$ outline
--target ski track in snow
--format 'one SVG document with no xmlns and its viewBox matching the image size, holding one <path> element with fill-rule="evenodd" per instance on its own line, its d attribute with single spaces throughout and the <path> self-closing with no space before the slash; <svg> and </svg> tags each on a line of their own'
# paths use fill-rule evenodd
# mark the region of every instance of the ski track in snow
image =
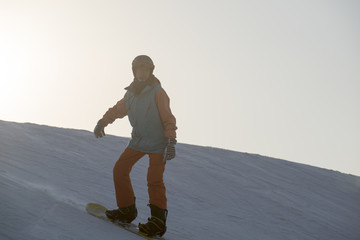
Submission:
<svg viewBox="0 0 360 240">
<path fill-rule="evenodd" d="M 258 155 L 178 143 L 177 148 L 177 158 L 167 163 L 165 174 L 168 202 L 168 230 L 165 236 L 168 240 L 185 239 L 217 239 L 266 240 L 297 239 L 302 240 L 313 239 L 360 240 L 360 177 L 278 159 Z M 116 208 L 112 177 L 112 167 L 127 144 L 128 139 L 112 136 L 96 139 L 91 132 L 29 124 L 0 121 L 0 239 L 131 239 L 139 239 L 139 237 L 93 217 L 86 213 L 85 206 L 87 202 L 98 202 L 110 208 Z M 131 174 L 132 182 L 136 196 L 139 215 L 134 223 L 146 221 L 149 214 L 146 177 L 148 161 L 146 156 L 134 166 Z"/>
</svg>

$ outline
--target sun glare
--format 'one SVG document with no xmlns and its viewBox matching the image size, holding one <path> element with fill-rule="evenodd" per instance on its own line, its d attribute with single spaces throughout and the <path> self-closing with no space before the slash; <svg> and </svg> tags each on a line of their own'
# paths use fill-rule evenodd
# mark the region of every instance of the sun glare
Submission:
<svg viewBox="0 0 360 240">
<path fill-rule="evenodd" d="M 17 102 L 21 102 L 26 95 L 23 90 L 28 80 L 29 62 L 26 50 L 19 43 L 18 39 L 12 37 L 10 33 L 2 33 L 4 34 L 0 39 L 0 100 L 1 118 L 11 118 L 14 112 L 19 111 L 19 110 L 15 108 Z"/>
</svg>

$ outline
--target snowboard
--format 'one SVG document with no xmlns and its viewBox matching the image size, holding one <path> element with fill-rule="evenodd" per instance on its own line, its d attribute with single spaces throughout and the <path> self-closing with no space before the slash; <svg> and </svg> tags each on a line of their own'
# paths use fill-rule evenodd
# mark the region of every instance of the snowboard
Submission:
<svg viewBox="0 0 360 240">
<path fill-rule="evenodd" d="M 111 223 L 124 229 L 137 235 L 149 240 L 167 240 L 163 237 L 150 237 L 140 232 L 139 231 L 139 227 L 132 223 L 128 224 L 129 223 L 114 222 L 107 218 L 106 214 L 105 213 L 108 209 L 100 204 L 96 203 L 88 203 L 86 206 L 86 211 L 90 214 L 107 222 Z"/>
</svg>

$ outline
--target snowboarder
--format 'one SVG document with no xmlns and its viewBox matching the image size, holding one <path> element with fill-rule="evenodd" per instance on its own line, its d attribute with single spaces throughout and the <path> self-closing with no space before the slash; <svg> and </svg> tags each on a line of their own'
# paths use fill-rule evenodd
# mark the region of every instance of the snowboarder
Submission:
<svg viewBox="0 0 360 240">
<path fill-rule="evenodd" d="M 151 216 L 145 224 L 139 224 L 139 231 L 149 236 L 162 236 L 166 230 L 166 221 L 168 212 L 167 207 L 167 201 L 163 179 L 163 175 L 165 168 L 166 160 L 172 160 L 175 156 L 176 132 L 176 120 L 170 109 L 170 99 L 162 87 L 159 80 L 153 74 L 154 68 L 154 64 L 151 58 L 145 55 L 140 55 L 135 58 L 132 63 L 132 68 L 134 79 L 130 85 L 124 89 L 127 91 L 122 99 L 106 112 L 98 122 L 93 132 L 98 139 L 105 135 L 104 129 L 107 125 L 112 123 L 118 118 L 122 118 L 128 116 L 132 129 L 132 136 L 128 145 L 115 164 L 113 170 L 113 177 L 115 188 L 116 198 L 118 209 L 106 211 L 107 217 L 113 221 L 119 221 L 129 223 L 133 221 L 137 216 L 137 209 L 135 203 L 135 198 L 129 175 L 133 165 L 146 154 L 149 156 L 149 166 L 147 176 L 149 200 L 149 205 L 151 212 Z"/>
</svg>

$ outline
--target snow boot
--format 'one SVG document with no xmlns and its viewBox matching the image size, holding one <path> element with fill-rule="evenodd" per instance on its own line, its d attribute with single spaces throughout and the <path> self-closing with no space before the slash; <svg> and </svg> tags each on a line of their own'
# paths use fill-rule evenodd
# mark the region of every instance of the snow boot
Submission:
<svg viewBox="0 0 360 240">
<path fill-rule="evenodd" d="M 133 205 L 132 205 L 128 207 L 120 208 L 113 210 L 107 210 L 105 213 L 108 218 L 112 221 L 114 222 L 117 221 L 124 223 L 131 223 L 137 216 L 137 209 L 134 203 Z"/>
<path fill-rule="evenodd" d="M 148 223 L 144 224 L 139 223 L 139 231 L 147 236 L 152 237 L 158 236 L 161 237 L 166 231 L 166 222 L 168 211 L 167 209 L 161 209 L 154 205 L 150 204 L 148 206 L 150 207 L 151 211 L 151 218 L 148 218 Z"/>
</svg>

